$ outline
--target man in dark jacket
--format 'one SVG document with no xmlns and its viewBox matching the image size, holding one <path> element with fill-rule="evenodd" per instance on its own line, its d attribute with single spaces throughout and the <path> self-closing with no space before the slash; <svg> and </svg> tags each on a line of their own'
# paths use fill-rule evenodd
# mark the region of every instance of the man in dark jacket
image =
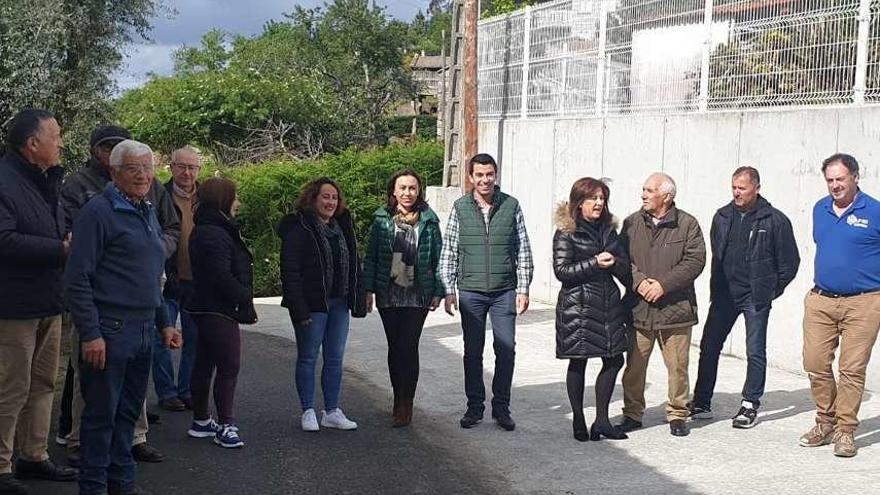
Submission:
<svg viewBox="0 0 880 495">
<path fill-rule="evenodd" d="M 72 230 L 72 226 L 82 208 L 93 198 L 102 194 L 111 180 L 109 158 L 116 145 L 124 140 L 132 138 L 130 132 L 125 128 L 109 125 L 97 127 L 93 132 L 90 141 L 91 157 L 85 166 L 67 178 L 61 188 L 60 198 L 67 233 Z M 78 376 L 78 360 L 72 359 L 68 368 L 68 376 L 65 382 L 65 394 L 72 396 L 70 411 L 70 430 L 66 438 L 68 461 L 73 465 L 78 464 L 80 457 L 80 420 L 84 405 L 79 387 L 80 383 Z M 176 250 L 180 233 L 180 222 L 170 197 L 158 181 L 154 180 L 147 197 L 155 209 L 162 228 L 162 237 L 167 256 Z M 145 406 L 135 428 L 135 436 L 133 444 L 133 454 L 138 462 L 161 462 L 166 457 L 160 451 L 147 443 L 146 435 L 148 428 Z M 71 348 L 79 348 L 78 332 L 71 332 Z M 59 424 L 63 424 L 67 421 L 63 417 Z"/>
<path fill-rule="evenodd" d="M 127 140 L 116 145 L 110 156 L 112 182 L 82 209 L 74 223 L 71 253 L 65 272 L 65 288 L 66 300 L 79 335 L 81 356 L 80 380 L 85 407 L 81 419 L 81 471 L 79 480 L 80 494 L 138 493 L 135 484 L 135 461 L 131 451 L 135 423 L 142 412 L 150 369 L 153 340 L 159 337 L 157 328 L 161 328 L 164 345 L 180 346 L 180 333 L 168 325 L 161 295 L 161 282 L 166 256 L 160 225 L 153 206 L 146 198 L 154 182 L 153 151 L 143 143 Z"/>
<path fill-rule="evenodd" d="M 622 378 L 624 393 L 624 420 L 619 426 L 624 432 L 640 428 L 645 406 L 644 396 L 647 368 L 655 342 L 659 342 L 668 374 L 668 399 L 666 414 L 672 436 L 685 436 L 689 434 L 686 422 L 689 412 L 687 406 L 689 391 L 688 368 L 692 326 L 697 323 L 697 309 L 694 281 L 704 268 L 706 252 L 702 233 L 696 218 L 676 207 L 674 200 L 676 191 L 675 182 L 666 174 L 654 173 L 645 181 L 642 194 L 643 208 L 626 219 L 622 227 L 621 240 L 628 249 L 632 265 L 633 289 L 638 295 L 629 294 L 629 300 L 636 300 L 633 310 L 633 328 L 626 368 Z"/>
<path fill-rule="evenodd" d="M 47 447 L 55 380 L 60 354 L 62 299 L 62 269 L 70 249 L 70 240 L 65 235 L 62 214 L 58 205 L 58 191 L 64 170 L 57 165 L 63 144 L 59 125 L 51 114 L 43 110 L 27 109 L 18 113 L 9 124 L 6 153 L 0 160 L 0 494 L 27 494 L 27 488 L 15 479 L 38 478 L 59 481 L 74 481 L 77 470 L 56 465 L 48 458 Z M 13 478 L 11 461 L 14 447 L 19 453 Z"/>
<path fill-rule="evenodd" d="M 766 374 L 766 336 L 768 319 L 772 300 L 780 296 L 796 275 L 800 260 L 790 220 L 760 195 L 760 175 L 754 167 L 739 167 L 732 176 L 733 201 L 718 210 L 713 218 L 710 234 L 712 257 L 710 290 L 711 302 L 701 341 L 698 376 L 690 409 L 690 416 L 699 419 L 712 419 L 711 400 L 716 380 L 720 352 L 739 314 L 744 315 L 748 365 L 741 406 L 731 423 L 734 428 L 751 428 L 756 424 L 757 412 L 764 390 Z"/>
</svg>

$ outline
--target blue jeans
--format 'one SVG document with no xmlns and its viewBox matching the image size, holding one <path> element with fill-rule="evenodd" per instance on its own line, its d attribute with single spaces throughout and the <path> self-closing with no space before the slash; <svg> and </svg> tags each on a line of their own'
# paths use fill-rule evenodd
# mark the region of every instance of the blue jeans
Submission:
<svg viewBox="0 0 880 495">
<path fill-rule="evenodd" d="M 293 321 L 297 347 L 297 355 L 295 373 L 296 386 L 303 410 L 315 408 L 315 369 L 319 351 L 322 351 L 323 365 L 321 376 L 321 385 L 323 393 L 325 410 L 331 410 L 339 407 L 343 367 L 343 358 L 348 336 L 350 318 L 348 304 L 344 298 L 329 299 L 328 312 L 314 312 L 310 313 L 311 324 L 304 328 L 300 322 Z"/>
<path fill-rule="evenodd" d="M 493 413 L 509 413 L 509 408 L 515 356 L 515 340 L 516 294 L 514 290 L 487 293 L 460 290 L 459 299 L 459 309 L 461 313 L 464 344 L 464 358 L 465 388 L 468 409 L 484 410 L 485 390 L 483 379 L 483 353 L 485 341 L 487 315 L 491 318 L 495 359 L 495 367 L 492 388 L 493 396 L 492 401 Z"/>
<path fill-rule="evenodd" d="M 182 330 L 183 344 L 178 371 L 177 386 L 174 382 L 174 367 L 172 355 L 172 351 L 162 343 L 161 339 L 155 339 L 152 367 L 154 384 L 157 397 L 161 400 L 177 397 L 189 399 L 192 395 L 190 387 L 191 376 L 195 361 L 197 342 L 197 326 L 189 313 L 180 310 L 179 301 L 172 299 L 165 299 L 165 305 L 170 324 L 175 324 L 179 314 Z"/>
<path fill-rule="evenodd" d="M 747 371 L 742 393 L 743 400 L 752 402 L 756 409 L 760 404 L 760 399 L 764 392 L 766 376 L 766 335 L 770 308 L 770 304 L 756 308 L 752 303 L 737 308 L 731 300 L 716 300 L 711 303 L 701 342 L 698 375 L 694 391 L 694 405 L 702 407 L 710 407 L 717 376 L 719 357 L 725 342 L 739 314 L 744 316 L 746 331 Z"/>
<path fill-rule="evenodd" d="M 135 481 L 135 462 L 131 453 L 135 424 L 140 414 L 145 398 L 150 369 L 151 354 L 157 331 L 153 319 L 125 321 L 111 318 L 102 317 L 100 323 L 102 336 L 106 345 L 106 361 L 104 370 L 98 370 L 84 362 L 80 362 L 81 389 L 85 404 L 81 420 L 80 436 L 81 465 L 79 483 L 80 495 L 107 494 L 107 483 L 115 484 L 124 494 L 133 489 Z"/>
</svg>

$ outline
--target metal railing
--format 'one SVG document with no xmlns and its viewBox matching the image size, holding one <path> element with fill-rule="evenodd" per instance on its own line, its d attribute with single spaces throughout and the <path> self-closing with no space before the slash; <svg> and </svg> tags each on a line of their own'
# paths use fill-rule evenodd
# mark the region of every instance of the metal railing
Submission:
<svg viewBox="0 0 880 495">
<path fill-rule="evenodd" d="M 880 0 L 560 0 L 531 6 L 514 13 L 481 21 L 479 28 L 479 114 L 486 118 L 602 115 L 641 112 L 687 112 L 781 106 L 855 105 L 880 102 Z"/>
</svg>

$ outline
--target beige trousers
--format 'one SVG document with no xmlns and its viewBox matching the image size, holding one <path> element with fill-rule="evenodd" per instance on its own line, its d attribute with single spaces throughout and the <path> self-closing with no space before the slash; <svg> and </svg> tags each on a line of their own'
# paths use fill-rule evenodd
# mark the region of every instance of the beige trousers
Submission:
<svg viewBox="0 0 880 495">
<path fill-rule="evenodd" d="M 854 432 L 859 423 L 858 415 L 864 391 L 867 368 L 880 326 L 880 292 L 848 297 L 833 298 L 809 292 L 806 296 L 803 322 L 804 340 L 803 354 L 804 368 L 809 376 L 812 394 L 817 410 L 816 423 L 835 425 L 839 431 Z M 832 368 L 838 346 L 840 350 L 838 364 L 839 375 L 836 381 Z"/>
<path fill-rule="evenodd" d="M 666 407 L 666 417 L 668 421 L 676 419 L 686 419 L 688 415 L 687 403 L 689 396 L 689 379 L 688 375 L 689 353 L 691 341 L 691 326 L 673 329 L 657 330 L 633 329 L 630 334 L 631 342 L 622 379 L 624 394 L 624 402 L 623 415 L 637 421 L 641 421 L 646 405 L 644 396 L 648 363 L 656 341 L 659 344 L 668 375 L 668 399 Z"/>
<path fill-rule="evenodd" d="M 15 449 L 19 450 L 21 459 L 38 462 L 48 459 L 47 448 L 55 386 L 60 356 L 61 326 L 61 314 L 45 318 L 20 320 L 0 320 L 0 474 L 11 473 L 11 458 Z"/>
</svg>

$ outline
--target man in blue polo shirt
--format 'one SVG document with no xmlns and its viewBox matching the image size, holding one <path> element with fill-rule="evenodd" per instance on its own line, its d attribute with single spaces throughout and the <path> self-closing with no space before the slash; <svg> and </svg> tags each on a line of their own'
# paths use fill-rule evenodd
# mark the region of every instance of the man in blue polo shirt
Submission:
<svg viewBox="0 0 880 495">
<path fill-rule="evenodd" d="M 854 157 L 844 154 L 836 154 L 824 160 L 822 168 L 829 194 L 815 205 L 813 212 L 813 236 L 816 246 L 814 288 L 806 295 L 804 318 L 804 367 L 809 376 L 813 398 L 817 408 L 816 425 L 800 438 L 801 446 L 814 447 L 834 443 L 834 456 L 853 457 L 857 452 L 853 436 L 859 423 L 858 414 L 864 390 L 866 370 L 880 326 L 880 202 L 858 189 L 859 165 Z M 838 345 L 840 349 L 839 379 L 835 381 L 832 366 Z"/>
</svg>

